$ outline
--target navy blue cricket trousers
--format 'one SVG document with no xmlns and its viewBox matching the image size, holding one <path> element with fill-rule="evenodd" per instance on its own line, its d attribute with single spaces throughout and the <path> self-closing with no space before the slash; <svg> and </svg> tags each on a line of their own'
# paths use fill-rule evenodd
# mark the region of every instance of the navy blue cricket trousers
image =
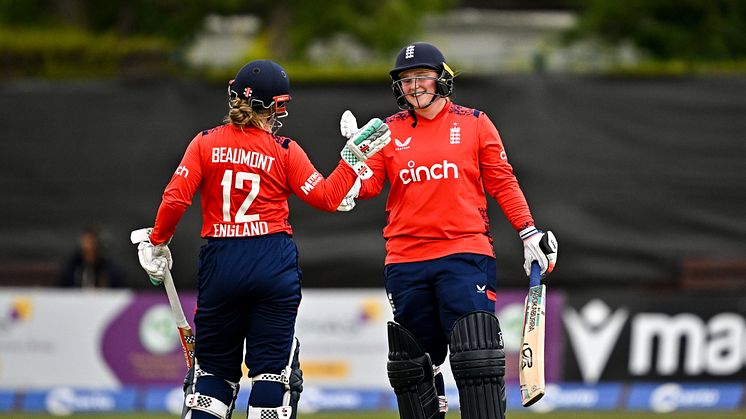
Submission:
<svg viewBox="0 0 746 419">
<path fill-rule="evenodd" d="M 460 253 L 426 261 L 388 264 L 384 270 L 385 286 L 393 311 L 395 321 L 408 330 L 418 339 L 425 351 L 429 353 L 434 365 L 441 365 L 446 359 L 451 329 L 458 318 L 465 314 L 476 311 L 495 312 L 496 262 L 494 258 L 482 255 L 467 253 Z"/>
<path fill-rule="evenodd" d="M 298 265 L 297 247 L 291 237 L 283 232 L 265 236 L 248 238 L 210 239 L 201 247 L 199 259 L 197 308 L 195 316 L 196 341 L 195 354 L 201 369 L 231 382 L 238 382 L 242 376 L 241 366 L 245 340 L 246 354 L 244 361 L 251 377 L 264 373 L 280 373 L 287 364 L 294 335 L 297 313 L 301 298 L 301 272 Z"/>
</svg>

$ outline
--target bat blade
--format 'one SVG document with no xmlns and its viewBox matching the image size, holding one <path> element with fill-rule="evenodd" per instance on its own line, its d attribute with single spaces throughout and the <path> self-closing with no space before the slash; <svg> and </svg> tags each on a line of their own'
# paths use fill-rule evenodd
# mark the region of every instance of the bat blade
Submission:
<svg viewBox="0 0 746 419">
<path fill-rule="evenodd" d="M 190 368 L 193 366 L 195 337 L 191 328 L 188 324 L 184 327 L 178 327 L 179 332 L 183 351 L 187 367 Z"/>
<path fill-rule="evenodd" d="M 545 324 L 546 290 L 545 285 L 538 284 L 530 287 L 524 303 L 524 317 L 522 337 L 521 342 L 519 379 L 522 405 L 527 407 L 535 403 L 543 397 L 545 390 L 544 359 Z"/>
</svg>

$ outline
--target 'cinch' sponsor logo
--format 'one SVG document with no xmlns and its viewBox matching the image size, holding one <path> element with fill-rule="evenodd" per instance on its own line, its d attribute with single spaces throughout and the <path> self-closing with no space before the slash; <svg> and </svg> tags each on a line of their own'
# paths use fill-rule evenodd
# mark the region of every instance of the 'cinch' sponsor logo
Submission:
<svg viewBox="0 0 746 419">
<path fill-rule="evenodd" d="M 420 182 L 434 180 L 447 179 L 451 178 L 458 179 L 459 175 L 458 166 L 445 160 L 441 163 L 437 163 L 430 166 L 416 166 L 415 162 L 410 160 L 407 164 L 408 168 L 399 171 L 399 177 L 404 185 L 408 184 L 412 182 Z"/>
</svg>

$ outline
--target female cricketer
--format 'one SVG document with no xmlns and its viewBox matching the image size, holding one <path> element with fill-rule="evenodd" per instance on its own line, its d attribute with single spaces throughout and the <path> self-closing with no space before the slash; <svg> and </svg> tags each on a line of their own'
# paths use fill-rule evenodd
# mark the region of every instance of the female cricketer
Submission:
<svg viewBox="0 0 746 419">
<path fill-rule="evenodd" d="M 499 323 L 495 315 L 496 264 L 489 224 L 485 191 L 494 197 L 523 242 L 527 276 L 533 262 L 538 262 L 543 277 L 553 270 L 557 254 L 557 242 L 552 233 L 538 230 L 512 169 L 498 131 L 484 112 L 455 104 L 449 98 L 453 91 L 454 74 L 440 51 L 432 44 L 417 42 L 402 48 L 390 73 L 394 96 L 401 111 L 385 119 L 395 140 L 366 162 L 374 175 L 362 183 L 357 194 L 362 200 L 380 194 L 387 179 L 390 185 L 386 208 L 387 223 L 383 231 L 386 242 L 384 283 L 395 316 L 388 329 L 389 347 L 388 375 L 396 393 L 401 419 L 426 419 L 444 417 L 447 407 L 442 376 L 437 372 L 450 350 L 451 368 L 458 386 L 462 419 L 503 419 L 505 414 L 504 353 Z M 357 127 L 354 116 L 348 111 L 341 118 L 342 135 L 352 135 Z"/>
<path fill-rule="evenodd" d="M 388 143 L 389 131 L 387 125 L 375 118 L 346 143 L 341 153 L 342 160 L 327 179 L 317 171 L 297 141 L 275 134 L 287 112 L 286 104 L 290 100 L 288 75 L 278 64 L 267 60 L 256 60 L 243 66 L 228 86 L 229 111 L 224 124 L 197 134 L 188 146 L 184 156 L 166 188 L 148 241 L 138 246 L 141 265 L 156 285 L 162 282 L 172 262 L 168 244 L 180 219 L 197 191 L 201 192 L 202 225 L 201 236 L 207 240 L 199 254 L 197 307 L 195 317 L 195 349 L 194 370 L 187 385 L 183 418 L 229 418 L 233 410 L 244 361 L 252 381 L 248 410 L 248 419 L 295 418 L 302 379 L 298 358 L 300 345 L 294 335 L 298 307 L 301 300 L 301 273 L 289 218 L 288 196 L 292 193 L 308 204 L 325 211 L 336 210 L 356 180 L 364 161 Z"/>
</svg>

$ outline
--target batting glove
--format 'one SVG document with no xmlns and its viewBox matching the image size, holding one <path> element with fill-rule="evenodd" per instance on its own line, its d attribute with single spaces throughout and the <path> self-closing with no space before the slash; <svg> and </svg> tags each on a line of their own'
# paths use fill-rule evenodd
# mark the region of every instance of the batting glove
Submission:
<svg viewBox="0 0 746 419">
<path fill-rule="evenodd" d="M 346 110 L 342 115 L 340 122 L 340 131 L 342 136 L 348 139 L 351 139 L 353 135 L 359 130 L 356 118 L 350 110 Z"/>
<path fill-rule="evenodd" d="M 156 286 L 162 284 L 166 276 L 166 272 L 172 268 L 173 263 L 172 256 L 167 244 L 152 245 L 149 241 L 139 243 L 138 248 L 138 258 L 141 266 L 148 275 L 152 284 Z"/>
<path fill-rule="evenodd" d="M 388 125 L 378 118 L 374 118 L 358 130 L 348 136 L 349 133 L 356 124 L 356 120 L 350 111 L 346 111 L 340 122 L 340 127 L 342 134 L 349 139 L 340 153 L 342 158 L 358 175 L 362 179 L 367 179 L 372 176 L 372 172 L 365 162 L 368 158 L 376 153 L 389 143 L 390 139 L 390 131 Z M 350 119 L 345 123 L 345 118 Z"/>
<path fill-rule="evenodd" d="M 361 181 L 359 177 L 357 177 L 352 187 L 342 201 L 336 210 L 340 212 L 347 212 L 353 210 L 356 204 L 355 198 L 357 198 L 361 187 Z"/>
<path fill-rule="evenodd" d="M 554 234 L 550 231 L 544 232 L 532 226 L 519 231 L 520 238 L 523 240 L 524 254 L 524 269 L 527 276 L 530 276 L 532 262 L 536 261 L 539 265 L 541 269 L 541 278 L 544 278 L 553 271 L 557 258 L 558 244 Z"/>
</svg>

